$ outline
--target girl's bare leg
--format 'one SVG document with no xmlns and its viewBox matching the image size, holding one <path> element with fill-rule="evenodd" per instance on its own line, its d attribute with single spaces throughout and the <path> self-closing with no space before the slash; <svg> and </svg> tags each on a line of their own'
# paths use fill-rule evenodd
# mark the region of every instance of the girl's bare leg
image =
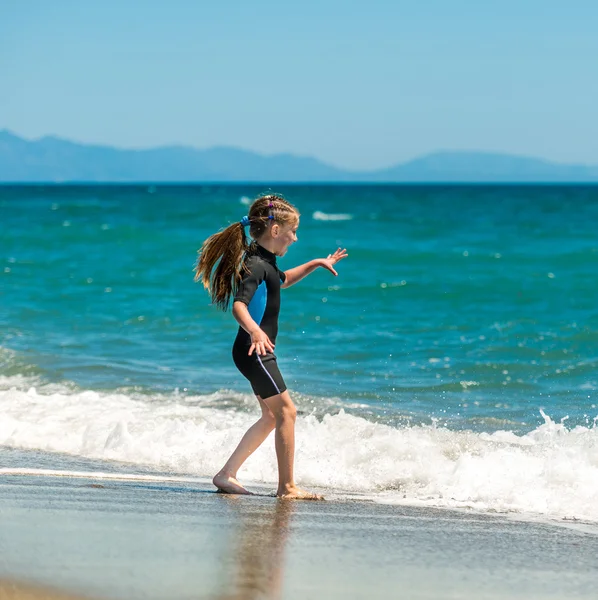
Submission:
<svg viewBox="0 0 598 600">
<path fill-rule="evenodd" d="M 279 482 L 277 496 L 290 499 L 307 499 L 314 500 L 323 498 L 317 495 L 298 488 L 294 482 L 294 458 L 296 409 L 287 390 L 281 394 L 267 398 L 264 402 L 274 416 L 276 423 L 275 443 L 279 474 Z"/>
<path fill-rule="evenodd" d="M 264 441 L 275 427 L 276 421 L 274 416 L 268 407 L 261 398 L 257 396 L 262 412 L 262 417 L 247 430 L 237 447 L 224 466 L 213 479 L 213 484 L 222 492 L 234 494 L 249 494 L 251 493 L 240 484 L 237 479 L 237 471 L 245 461 Z"/>
</svg>

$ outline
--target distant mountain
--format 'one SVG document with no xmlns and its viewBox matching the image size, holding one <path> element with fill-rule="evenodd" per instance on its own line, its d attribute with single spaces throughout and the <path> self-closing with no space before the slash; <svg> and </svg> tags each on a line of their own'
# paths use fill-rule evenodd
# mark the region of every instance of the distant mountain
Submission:
<svg viewBox="0 0 598 600">
<path fill-rule="evenodd" d="M 80 144 L 50 136 L 30 141 L 19 137 L 6 130 L 0 130 L 0 182 L 461 182 L 598 182 L 598 167 L 558 164 L 538 159 L 480 152 L 439 152 L 386 169 L 364 172 L 353 172 L 339 169 L 312 158 L 283 154 L 265 156 L 249 151 L 224 147 L 217 147 L 204 150 L 181 146 L 171 146 L 142 150 L 125 150 L 104 146 Z"/>
<path fill-rule="evenodd" d="M 566 165 L 554 163 L 539 159 L 502 154 L 479 152 L 447 152 L 434 153 L 397 166 L 376 172 L 376 180 L 411 182 L 423 181 L 430 182 L 598 182 L 598 166 Z"/>
<path fill-rule="evenodd" d="M 80 181 L 107 182 L 164 181 L 181 182 L 208 181 L 218 182 L 237 181 L 330 181 L 351 179 L 350 174 L 320 162 L 312 158 L 281 154 L 272 156 L 264 156 L 248 151 L 232 148 L 219 147 L 203 150 L 180 146 L 162 147 L 144 150 L 125 150 L 104 146 L 84 145 L 53 137 L 45 137 L 35 141 L 27 141 L 5 130 L 0 132 L 0 181 L 41 182 L 65 182 Z"/>
</svg>

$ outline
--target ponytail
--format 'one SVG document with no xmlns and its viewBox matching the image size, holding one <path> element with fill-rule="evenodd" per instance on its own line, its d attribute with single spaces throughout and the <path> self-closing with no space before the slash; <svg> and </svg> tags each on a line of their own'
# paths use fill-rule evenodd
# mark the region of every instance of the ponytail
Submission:
<svg viewBox="0 0 598 600">
<path fill-rule="evenodd" d="M 212 297 L 212 303 L 225 312 L 228 309 L 231 297 L 236 290 L 240 277 L 241 264 L 244 255 L 248 248 L 247 239 L 244 228 L 240 222 L 236 222 L 219 232 L 209 237 L 198 252 L 198 258 L 195 269 L 195 281 L 201 281 Z"/>
<path fill-rule="evenodd" d="M 209 237 L 198 252 L 198 258 L 195 268 L 195 281 L 201 281 L 211 295 L 212 303 L 222 310 L 226 311 L 241 279 L 242 260 L 246 252 L 255 250 L 255 246 L 249 246 L 244 226 L 249 226 L 251 239 L 258 240 L 264 234 L 271 223 L 287 224 L 297 220 L 299 216 L 297 209 L 280 195 L 271 194 L 257 198 L 250 207 L 248 215 L 242 221 L 234 223 L 223 230 Z"/>
</svg>

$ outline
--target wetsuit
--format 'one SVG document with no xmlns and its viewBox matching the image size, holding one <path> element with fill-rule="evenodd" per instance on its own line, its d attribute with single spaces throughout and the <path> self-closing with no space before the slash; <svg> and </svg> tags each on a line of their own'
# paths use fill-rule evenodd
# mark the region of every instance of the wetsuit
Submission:
<svg viewBox="0 0 598 600">
<path fill-rule="evenodd" d="M 268 336 L 271 342 L 275 344 L 278 328 L 278 318 L 280 307 L 280 289 L 286 278 L 285 274 L 277 268 L 275 254 L 254 243 L 255 249 L 246 255 L 244 263 L 246 268 L 241 271 L 242 278 L 234 299 L 247 305 L 250 314 L 253 319 Z M 260 357 L 255 350 L 250 357 L 248 353 L 251 344 L 251 336 L 240 326 L 233 347 L 233 359 L 238 369 L 249 381 L 255 394 L 264 399 L 281 393 L 287 389 L 277 365 L 276 356 L 270 352 Z"/>
</svg>

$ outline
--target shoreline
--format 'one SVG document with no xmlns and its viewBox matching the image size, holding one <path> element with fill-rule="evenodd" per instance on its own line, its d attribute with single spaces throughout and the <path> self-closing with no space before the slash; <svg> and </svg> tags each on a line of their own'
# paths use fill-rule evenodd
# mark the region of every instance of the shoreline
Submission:
<svg viewBox="0 0 598 600">
<path fill-rule="evenodd" d="M 368 504 L 418 510 L 430 510 L 499 519 L 524 523 L 532 523 L 575 530 L 598 536 L 598 521 L 574 517 L 557 517 L 538 513 L 509 510 L 503 511 L 484 509 L 464 503 L 460 506 L 449 506 L 411 499 L 399 501 L 393 498 L 388 500 L 370 495 L 344 490 L 338 491 L 314 488 L 316 492 L 325 496 L 326 501 L 342 503 L 361 502 Z M 102 483 L 88 484 L 94 487 L 103 488 L 104 484 L 134 482 L 153 484 L 181 484 L 187 486 L 197 486 L 207 493 L 216 492 L 210 477 L 205 477 L 182 474 L 163 473 L 149 469 L 143 469 L 138 465 L 130 465 L 119 463 L 102 463 L 88 459 L 89 463 L 103 464 L 105 470 L 74 470 L 9 467 L 0 467 L 0 482 L 3 478 L 18 477 L 48 478 L 96 481 Z M 253 496 L 270 497 L 275 498 L 276 483 L 269 484 L 247 480 L 245 483 L 248 488 L 255 491 Z M 119 467 L 130 467 L 130 472 L 118 471 Z"/>
</svg>

